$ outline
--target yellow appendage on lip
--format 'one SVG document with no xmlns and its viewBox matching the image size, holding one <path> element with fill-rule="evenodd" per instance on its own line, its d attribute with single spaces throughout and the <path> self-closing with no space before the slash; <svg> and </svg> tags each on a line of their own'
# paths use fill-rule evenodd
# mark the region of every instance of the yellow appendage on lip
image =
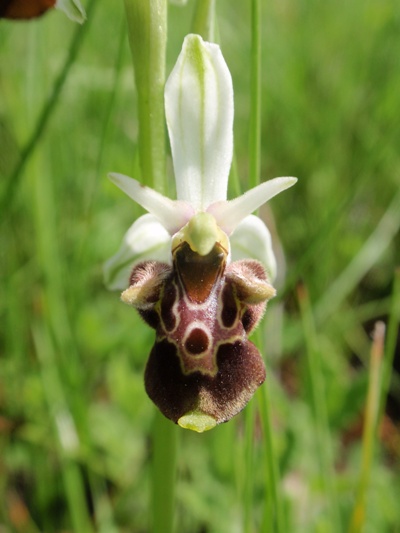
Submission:
<svg viewBox="0 0 400 533">
<path fill-rule="evenodd" d="M 190 411 L 177 420 L 180 427 L 201 433 L 212 429 L 217 425 L 216 420 L 212 417 L 198 410 Z"/>
</svg>

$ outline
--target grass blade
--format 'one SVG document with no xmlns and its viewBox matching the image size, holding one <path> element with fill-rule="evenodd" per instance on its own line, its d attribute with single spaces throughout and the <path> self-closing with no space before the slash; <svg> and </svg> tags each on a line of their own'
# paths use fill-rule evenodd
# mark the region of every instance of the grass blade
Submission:
<svg viewBox="0 0 400 533">
<path fill-rule="evenodd" d="M 63 88 L 81 47 L 85 36 L 90 28 L 90 23 L 93 18 L 94 8 L 96 4 L 96 0 L 89 0 L 87 7 L 87 13 L 88 19 L 86 23 L 77 27 L 68 50 L 68 54 L 54 83 L 52 93 L 46 101 L 39 116 L 35 127 L 29 139 L 26 144 L 22 149 L 19 161 L 11 174 L 5 186 L 5 190 L 0 200 L 0 213 L 6 213 L 6 208 L 10 209 L 23 174 L 23 171 L 27 163 L 34 152 L 58 103 Z"/>
<path fill-rule="evenodd" d="M 304 286 L 298 286 L 298 297 L 306 345 L 307 366 L 309 378 L 311 407 L 314 418 L 316 439 L 316 447 L 315 451 L 319 461 L 321 483 L 324 495 L 329 504 L 329 509 L 331 528 L 332 532 L 341 531 L 341 523 L 333 480 L 334 476 L 332 444 L 329 426 L 325 394 L 325 389 L 324 378 L 321 365 L 320 354 L 318 347 L 317 337 L 313 315 L 307 291 Z"/>
<path fill-rule="evenodd" d="M 381 377 L 384 349 L 385 325 L 381 322 L 377 322 L 375 327 L 371 352 L 369 375 L 369 382 L 365 415 L 364 427 L 362 441 L 362 449 L 361 470 L 356 495 L 356 499 L 349 527 L 349 533 L 361 533 L 363 529 L 366 518 L 366 496 L 368 489 L 374 450 L 374 446 L 377 430 L 377 424 L 379 409 L 379 403 L 382 381 Z"/>
</svg>

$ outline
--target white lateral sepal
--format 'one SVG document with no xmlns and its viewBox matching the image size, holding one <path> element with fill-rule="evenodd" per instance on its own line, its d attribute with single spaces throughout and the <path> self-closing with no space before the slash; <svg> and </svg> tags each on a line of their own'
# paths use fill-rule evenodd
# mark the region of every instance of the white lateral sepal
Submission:
<svg viewBox="0 0 400 533">
<path fill-rule="evenodd" d="M 243 219 L 269 200 L 284 190 L 292 186 L 297 182 L 297 178 L 291 177 L 279 177 L 274 179 L 266 181 L 244 193 L 244 194 L 232 200 L 223 202 L 216 202 L 210 205 L 207 209 L 215 218 L 219 225 L 229 236 Z"/>
<path fill-rule="evenodd" d="M 269 230 L 261 219 L 254 215 L 249 215 L 241 221 L 232 234 L 230 238 L 232 261 L 249 258 L 259 260 L 266 269 L 270 278 L 270 282 L 275 280 L 277 272 L 277 262 L 273 250 L 271 236 Z"/>
<path fill-rule="evenodd" d="M 167 231 L 154 215 L 146 214 L 136 220 L 128 230 L 124 236 L 120 247 L 116 254 L 106 261 L 103 267 L 104 280 L 106 287 L 110 290 L 121 290 L 126 289 L 129 285 L 129 280 L 132 269 L 137 263 L 151 259 L 166 262 L 171 262 L 171 237 Z"/>
<path fill-rule="evenodd" d="M 190 220 L 194 213 L 193 209 L 187 202 L 172 200 L 155 191 L 149 187 L 143 185 L 136 180 L 122 174 L 112 173 L 109 176 L 110 180 L 114 183 L 131 198 L 150 213 L 157 217 L 167 231 L 172 235 Z"/>
</svg>

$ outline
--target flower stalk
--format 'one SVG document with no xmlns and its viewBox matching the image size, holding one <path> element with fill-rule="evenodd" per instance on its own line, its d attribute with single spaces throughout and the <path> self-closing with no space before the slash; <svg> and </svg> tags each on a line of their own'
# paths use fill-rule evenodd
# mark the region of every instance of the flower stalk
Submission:
<svg viewBox="0 0 400 533">
<path fill-rule="evenodd" d="M 151 488 L 151 505 L 152 509 L 151 516 L 151 533 L 173 533 L 174 529 L 175 490 L 176 482 L 176 464 L 178 445 L 178 435 L 177 428 L 166 419 L 160 412 L 156 411 L 153 422 L 152 443 L 152 466 L 151 479 L 152 483 Z"/>
<path fill-rule="evenodd" d="M 337 493 L 333 482 L 334 478 L 334 462 L 329 423 L 325 394 L 326 389 L 320 351 L 318 344 L 318 338 L 315 321 L 307 288 L 303 285 L 298 285 L 298 299 L 305 337 L 306 349 L 306 361 L 309 386 L 310 406 L 314 420 L 316 443 L 316 457 L 319 463 L 319 471 L 320 483 L 323 488 L 324 493 L 328 495 L 329 522 L 332 524 L 331 531 L 342 531 L 341 519 L 337 502 Z"/>
<path fill-rule="evenodd" d="M 251 5 L 251 57 L 250 90 L 251 95 L 250 106 L 250 119 L 249 142 L 249 186 L 254 187 L 260 183 L 260 152 L 261 130 L 261 4 L 260 0 L 252 0 Z"/>
<path fill-rule="evenodd" d="M 204 40 L 211 42 L 215 42 L 215 0 L 197 0 L 194 11 L 192 25 L 192 33 L 197 34 L 202 36 Z"/>
<path fill-rule="evenodd" d="M 164 192 L 166 188 L 165 172 L 166 168 L 164 92 L 165 80 L 165 60 L 167 33 L 167 0 L 125 0 L 129 39 L 133 62 L 136 88 L 139 129 L 138 145 L 142 184 L 150 186 L 160 193 Z M 174 520 L 177 438 L 176 427 L 167 422 L 159 412 L 155 412 L 152 431 L 152 450 L 151 493 L 152 521 L 150 526 L 152 533 L 172 533 Z M 136 246 L 139 241 L 135 238 Z"/>
<path fill-rule="evenodd" d="M 377 435 L 377 424 L 379 417 L 379 408 L 382 380 L 382 371 L 384 350 L 385 334 L 385 323 L 378 321 L 375 325 L 373 336 L 373 342 L 371 348 L 368 389 L 365 410 L 365 415 L 362 439 L 362 451 L 360 473 L 358 484 L 356 491 L 355 501 L 348 531 L 348 533 L 362 533 L 367 519 L 367 497 L 370 481 Z"/>
<path fill-rule="evenodd" d="M 167 35 L 167 0 L 125 0 L 125 6 L 128 24 L 128 33 L 134 68 L 135 82 L 137 93 L 137 103 L 139 127 L 139 156 L 141 172 L 141 182 L 160 192 L 165 192 L 165 170 L 166 166 L 164 97 L 165 75 L 165 59 Z"/>
</svg>

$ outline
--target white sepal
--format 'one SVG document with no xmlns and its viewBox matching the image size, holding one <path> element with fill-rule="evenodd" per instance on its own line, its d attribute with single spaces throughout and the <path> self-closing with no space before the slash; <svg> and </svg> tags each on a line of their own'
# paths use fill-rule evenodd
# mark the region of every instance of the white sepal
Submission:
<svg viewBox="0 0 400 533">
<path fill-rule="evenodd" d="M 164 262 L 171 262 L 171 237 L 167 231 L 154 215 L 146 214 L 136 220 L 124 236 L 121 246 L 116 254 L 106 261 L 103 267 L 104 280 L 106 287 L 110 290 L 121 290 L 126 289 L 129 285 L 129 280 L 132 269 L 134 265 L 142 261 L 151 260 L 156 260 Z"/>
<path fill-rule="evenodd" d="M 216 202 L 212 204 L 207 208 L 207 212 L 211 213 L 215 218 L 219 225 L 229 236 L 243 219 L 269 200 L 284 190 L 292 186 L 297 182 L 297 178 L 291 177 L 280 177 L 262 183 L 238 197 L 232 200 L 223 202 Z"/>
<path fill-rule="evenodd" d="M 186 202 L 173 200 L 170 199 L 157 192 L 149 187 L 143 185 L 136 180 L 122 174 L 112 173 L 109 176 L 110 180 L 118 186 L 125 193 L 150 213 L 157 217 L 167 231 L 172 235 L 184 226 L 194 214 L 192 206 Z"/>
<path fill-rule="evenodd" d="M 200 36 L 191 34 L 186 37 L 177 62 L 166 84 L 165 93 L 166 116 L 171 146 L 178 198 L 190 203 L 197 210 L 205 210 L 211 203 L 226 199 L 228 178 L 232 159 L 233 143 L 233 89 L 231 75 L 218 45 L 204 42 Z"/>
<path fill-rule="evenodd" d="M 232 261 L 249 258 L 259 260 L 266 269 L 270 277 L 270 281 L 274 281 L 277 271 L 277 262 L 272 247 L 272 242 L 270 232 L 262 220 L 258 217 L 254 215 L 249 215 L 243 219 L 233 232 L 230 238 Z"/>
</svg>

